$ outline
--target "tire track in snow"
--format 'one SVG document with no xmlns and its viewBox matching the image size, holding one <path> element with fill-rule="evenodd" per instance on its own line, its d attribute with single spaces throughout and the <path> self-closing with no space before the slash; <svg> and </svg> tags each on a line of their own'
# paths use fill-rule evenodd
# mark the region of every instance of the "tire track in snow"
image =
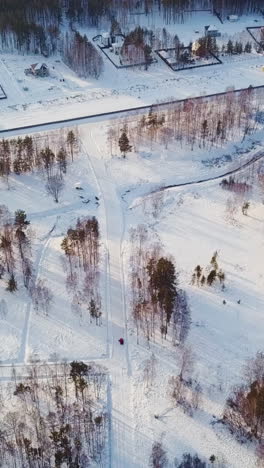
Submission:
<svg viewBox="0 0 264 468">
<path fill-rule="evenodd" d="M 26 316 L 24 328 L 22 334 L 22 341 L 20 350 L 18 358 L 18 361 L 26 363 L 28 362 L 29 352 L 29 345 L 28 347 L 29 337 L 30 325 L 33 306 L 32 300 L 30 299 L 26 307 Z M 51 232 L 46 239 L 44 244 L 41 247 L 37 255 L 37 258 L 34 267 L 36 275 L 35 281 L 37 281 L 40 275 L 41 270 L 45 255 L 48 248 L 51 237 Z"/>
<path fill-rule="evenodd" d="M 108 279 L 107 283 L 108 295 L 108 308 L 109 331 L 112 337 L 112 350 L 108 364 L 111 376 L 110 382 L 111 404 L 108 409 L 110 416 L 110 447 L 111 457 L 110 466 L 114 468 L 137 467 L 135 460 L 136 454 L 134 448 L 134 422 L 132 404 L 132 397 L 130 397 L 131 386 L 130 381 L 132 373 L 130 359 L 128 341 L 125 287 L 125 276 L 123 260 L 123 243 L 125 231 L 125 219 L 122 201 L 117 192 L 115 183 L 109 173 L 103 159 L 101 150 L 90 131 L 86 128 L 83 138 L 89 148 L 93 153 L 93 158 L 86 149 L 87 155 L 98 183 L 101 200 L 105 214 L 105 223 L 103 227 L 107 252 L 107 261 Z M 124 347 L 119 345 L 118 339 L 122 335 L 125 339 Z"/>
</svg>

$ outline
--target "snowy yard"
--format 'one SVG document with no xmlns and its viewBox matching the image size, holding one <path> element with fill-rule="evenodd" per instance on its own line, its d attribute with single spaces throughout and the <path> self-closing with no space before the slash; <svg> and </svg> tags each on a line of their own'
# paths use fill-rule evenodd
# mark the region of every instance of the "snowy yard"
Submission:
<svg viewBox="0 0 264 468">
<path fill-rule="evenodd" d="M 154 103 L 159 100 L 178 99 L 224 91 L 228 87 L 241 88 L 263 84 L 263 56 L 259 54 L 249 54 L 225 60 L 222 66 L 182 71 L 178 74 L 168 68 L 162 60 L 158 58 L 158 63 L 152 64 L 147 71 L 139 68 L 125 70 L 121 69 L 116 69 L 102 53 L 102 57 L 104 61 L 104 73 L 98 80 L 78 78 L 76 74 L 63 64 L 60 57 L 45 58 L 39 55 L 25 56 L 2 53 L 0 63 L 0 82 L 9 98 L 1 101 L 0 106 L 1 113 L 0 124 L 1 129 L 12 127 L 15 119 L 16 126 L 48 121 L 52 115 L 52 120 L 64 118 L 66 110 L 68 118 Z M 208 13 L 208 19 L 205 13 L 191 15 L 185 24 L 167 25 L 168 32 L 178 35 L 179 39 L 187 45 L 192 41 L 203 35 L 202 25 L 216 23 L 217 18 Z M 260 17 L 246 16 L 240 18 L 238 22 L 232 23 L 225 21 L 223 25 L 218 21 L 217 26 L 222 35 L 219 41 L 227 42 L 229 38 L 246 42 L 251 39 L 245 27 L 255 25 L 255 21 L 261 21 Z M 50 70 L 50 78 L 38 78 L 24 75 L 24 69 L 37 62 L 46 63 Z M 155 27 L 160 30 L 161 24 L 148 24 L 150 17 L 140 16 L 136 18 L 142 26 Z M 87 33 L 90 38 L 101 31 L 83 29 L 82 33 Z M 136 26 L 131 22 L 131 28 Z"/>
</svg>

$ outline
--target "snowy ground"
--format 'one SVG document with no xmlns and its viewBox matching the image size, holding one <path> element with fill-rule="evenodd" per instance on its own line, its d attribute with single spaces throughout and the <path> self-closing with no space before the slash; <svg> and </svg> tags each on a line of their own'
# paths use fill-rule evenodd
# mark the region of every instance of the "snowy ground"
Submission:
<svg viewBox="0 0 264 468">
<path fill-rule="evenodd" d="M 242 143 L 237 141 L 226 146 L 208 151 L 197 147 L 192 151 L 187 147 L 170 143 L 166 150 L 155 144 L 148 151 L 132 152 L 124 159 L 114 152 L 111 158 L 107 140 L 107 131 L 112 122 L 107 121 L 78 127 L 82 143 L 80 154 L 68 168 L 66 183 L 61 202 L 57 205 L 46 195 L 43 180 L 36 174 L 32 176 L 11 176 L 9 191 L 5 185 L 1 184 L 1 204 L 6 204 L 11 212 L 22 207 L 27 213 L 35 235 L 33 258 L 38 278 L 45 278 L 54 295 L 54 301 L 48 317 L 36 313 L 25 295 L 18 292 L 11 296 L 1 287 L 1 296 L 9 302 L 7 320 L 1 319 L 1 359 L 3 363 L 23 364 L 34 358 L 52 360 L 55 352 L 62 358 L 90 360 L 98 360 L 109 369 L 112 384 L 108 407 L 111 414 L 111 454 L 113 467 L 143 468 L 147 466 L 152 443 L 162 437 L 171 462 L 185 451 L 196 452 L 205 460 L 214 454 L 231 468 L 253 467 L 255 462 L 254 447 L 240 446 L 226 429 L 211 422 L 221 417 L 225 400 L 233 384 L 240 381 L 240 372 L 245 360 L 261 348 L 264 323 L 262 312 L 264 297 L 261 265 L 258 261 L 263 249 L 263 212 L 262 195 L 256 190 L 250 199 L 251 205 L 249 216 L 245 217 L 241 212 L 242 200 L 219 187 L 219 180 L 196 185 L 195 180 L 212 178 L 236 169 L 248 161 L 263 148 L 263 134 L 262 129 Z M 195 377 L 203 387 L 202 407 L 191 417 L 183 413 L 181 409 L 174 409 L 167 395 L 167 383 L 169 376 L 177 374 L 179 353 L 170 343 L 164 345 L 158 341 L 149 348 L 142 338 L 138 346 L 130 316 L 129 285 L 129 230 L 141 223 L 146 224 L 153 239 L 160 239 L 166 252 L 174 256 L 180 276 L 180 285 L 188 292 L 192 311 L 192 326 L 188 341 L 195 354 Z M 104 300 L 103 325 L 98 327 L 73 315 L 65 286 L 65 275 L 60 244 L 69 226 L 74 225 L 78 216 L 95 215 L 99 218 L 102 241 L 102 274 L 101 289 Z M 197 264 L 207 265 L 215 249 L 219 251 L 221 265 L 227 276 L 227 287 L 224 292 L 217 288 L 213 290 L 198 288 L 190 285 L 192 271 Z M 153 204 L 149 192 L 165 185 L 183 183 L 194 181 L 193 185 L 164 191 L 160 211 L 153 216 Z M 157 376 L 152 387 L 148 388 L 143 380 L 143 362 L 154 352 L 157 359 Z M 231 221 L 226 209 L 228 197 L 234 199 L 237 210 Z M 252 183 L 252 167 L 241 171 L 241 179 Z M 82 195 L 91 200 L 89 204 L 83 204 L 76 183 L 84 188 Z M 121 335 L 125 338 L 125 347 L 120 347 L 118 341 Z M 95 196 L 99 198 L 100 207 L 95 205 Z"/>
<path fill-rule="evenodd" d="M 83 311 L 83 318 L 74 315 L 71 310 L 71 301 L 65 287 L 65 268 L 63 264 L 63 252 L 60 247 L 61 242 L 68 229 L 76 224 L 78 217 L 91 216 L 100 216 L 101 208 L 97 206 L 95 197 L 98 193 L 96 182 L 90 168 L 86 154 L 82 153 L 79 161 L 75 161 L 69 168 L 65 181 L 65 188 L 62 194 L 62 199 L 59 207 L 46 193 L 44 179 L 37 175 L 32 176 L 28 175 L 14 176 L 10 177 L 10 190 L 6 188 L 5 184 L 1 182 L 0 190 L 1 196 L 1 204 L 7 206 L 13 214 L 17 209 L 25 209 L 31 224 L 33 243 L 33 264 L 38 279 L 45 279 L 54 296 L 51 314 L 47 317 L 34 311 L 25 293 L 22 297 L 19 291 L 11 296 L 5 291 L 5 283 L 1 282 L 1 295 L 8 303 L 8 314 L 6 320 L 1 320 L 0 341 L 0 359 L 4 363 L 28 361 L 32 357 L 50 360 L 56 352 L 60 358 L 75 359 L 91 359 L 104 357 L 107 352 L 106 345 L 107 326 L 97 327 L 90 324 L 87 311 Z M 102 291 L 104 290 L 105 276 L 105 253 L 102 248 L 101 255 L 102 281 Z M 75 188 L 76 184 L 84 188 L 81 192 Z M 87 204 L 82 202 L 90 200 Z"/>
<path fill-rule="evenodd" d="M 60 57 L 45 58 L 37 55 L 25 56 L 2 54 L 0 60 L 0 83 L 3 87 L 7 95 L 7 99 L 0 101 L 0 129 L 14 127 L 14 121 L 19 126 L 47 121 L 59 119 L 81 116 L 147 104 L 151 104 L 160 100 L 177 99 L 223 91 L 228 87 L 242 88 L 251 85 L 263 85 L 264 77 L 262 69 L 263 63 L 263 55 L 254 53 L 226 60 L 223 65 L 193 70 L 174 72 L 160 59 L 147 70 L 140 69 L 117 70 L 102 53 L 105 69 L 99 80 L 85 80 L 78 78 L 74 72 L 61 62 Z M 216 24 L 221 32 L 223 41 L 227 43 L 228 37 L 245 42 L 252 39 L 245 30 L 246 26 L 261 25 L 262 18 L 258 16 L 248 16 L 240 18 L 238 22 L 232 23 L 225 21 L 223 25 L 209 13 L 198 13 L 191 15 L 186 24 L 166 25 L 169 32 L 173 34 L 178 34 L 180 40 L 188 44 L 203 33 L 204 24 Z M 24 69 L 37 62 L 46 62 L 50 69 L 51 74 L 50 78 L 36 78 L 24 75 Z M 161 29 L 163 25 L 160 17 L 151 18 L 137 16 L 137 22 L 142 25 Z M 80 30 L 87 33 L 90 39 L 102 30 Z M 132 22 L 128 29 L 135 27 L 136 23 Z"/>
<path fill-rule="evenodd" d="M 3 364 L 26 364 L 32 357 L 51 361 L 55 353 L 61 358 L 99 361 L 108 368 L 111 382 L 108 398 L 108 409 L 111 415 L 111 468 L 146 468 L 153 441 L 162 438 L 172 466 L 175 457 L 180 458 L 183 452 L 196 453 L 206 461 L 213 453 L 229 468 L 250 468 L 255 466 L 254 445 L 238 444 L 225 428 L 212 422 L 221 417 L 225 400 L 233 384 L 240 382 L 241 370 L 245 360 L 263 347 L 264 320 L 263 315 L 264 296 L 262 264 L 259 260 L 263 255 L 263 196 L 257 187 L 249 196 L 250 206 L 248 217 L 241 214 L 242 199 L 222 189 L 217 180 L 195 185 L 196 180 L 213 178 L 239 167 L 263 150 L 263 129 L 243 142 L 237 141 L 210 151 L 196 147 L 193 151 L 183 145 L 170 143 L 167 150 L 158 146 L 131 153 L 124 159 L 114 153 L 112 157 L 106 139 L 110 121 L 79 126 L 82 145 L 80 154 L 68 169 L 61 201 L 56 205 L 46 194 L 43 180 L 38 174 L 10 177 L 10 189 L 1 181 L 0 200 L 13 212 L 20 208 L 26 210 L 34 236 L 32 259 L 38 278 L 45 278 L 53 293 L 54 301 L 48 317 L 36 313 L 26 294 L 20 292 L 10 295 L 1 282 L 0 297 L 8 301 L 8 316 L 0 321 L 0 359 Z M 22 57 L 3 55 L 0 62 L 0 80 L 9 98 L 0 102 L 1 115 L 0 129 L 145 104 L 172 97 L 179 98 L 222 91 L 228 86 L 243 87 L 263 84 L 263 57 L 257 56 L 216 67 L 173 73 L 161 61 L 148 70 L 116 70 L 106 61 L 104 77 L 98 82 L 80 80 L 65 66 L 54 59 L 46 60 L 52 71 L 50 79 L 40 80 L 24 76 L 24 68 L 37 61 L 35 57 Z M 192 418 L 179 409 L 173 408 L 167 394 L 167 379 L 178 372 L 179 351 L 168 342 L 151 344 L 150 349 L 142 338 L 138 346 L 130 315 L 129 286 L 129 229 L 142 223 L 147 225 L 151 238 L 160 239 L 165 252 L 174 257 L 182 287 L 187 291 L 192 309 L 192 324 L 188 341 L 195 354 L 195 377 L 202 387 L 203 393 L 201 407 Z M 88 319 L 74 316 L 65 287 L 65 275 L 60 244 L 68 228 L 76 223 L 77 217 L 96 215 L 100 223 L 101 239 L 101 292 L 103 299 L 103 322 L 101 328 L 91 324 Z M 191 275 L 196 264 L 207 265 L 215 250 L 219 251 L 219 262 L 227 277 L 225 291 L 191 286 Z M 157 377 L 149 389 L 143 380 L 143 362 L 153 351 L 157 359 Z M 165 191 L 159 211 L 153 215 L 153 202 L 149 192 L 169 184 L 183 184 L 187 182 L 194 184 Z M 238 23 L 218 25 L 225 32 L 235 33 L 254 23 L 254 18 L 243 18 Z M 192 20 L 188 35 L 184 25 L 178 25 L 179 37 L 185 30 L 187 42 L 201 26 L 201 19 Z M 254 184 L 252 165 L 241 172 L 240 178 Z M 236 208 L 232 219 L 227 211 L 229 198 Z M 83 186 L 82 196 L 90 203 L 84 204 L 75 184 Z M 124 336 L 125 344 L 122 348 L 117 341 Z M 98 207 L 94 196 L 100 198 Z"/>
</svg>

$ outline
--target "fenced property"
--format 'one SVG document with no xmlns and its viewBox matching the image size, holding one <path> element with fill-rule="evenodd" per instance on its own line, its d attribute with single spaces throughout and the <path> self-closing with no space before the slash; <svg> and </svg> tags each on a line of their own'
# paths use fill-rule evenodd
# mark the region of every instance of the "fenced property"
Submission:
<svg viewBox="0 0 264 468">
<path fill-rule="evenodd" d="M 253 39 L 264 52 L 264 26 L 251 26 L 253 27 L 248 27 L 246 28 L 248 32 Z"/>
<path fill-rule="evenodd" d="M 147 67 L 154 63 L 157 63 L 157 59 L 154 57 L 152 57 L 151 61 L 145 62 L 147 61 L 142 61 L 133 63 L 125 64 L 120 63 L 120 58 L 112 52 L 110 51 L 110 47 L 106 46 L 102 46 L 98 44 L 98 46 L 100 49 L 112 64 L 118 69 L 126 69 L 130 68 L 141 67 L 142 66 Z"/>
<path fill-rule="evenodd" d="M 164 49 L 160 49 L 155 51 L 162 60 L 174 71 L 178 71 L 203 67 L 221 64 L 223 63 L 218 57 L 208 50 L 206 57 L 201 58 L 195 57 L 192 53 L 191 47 L 187 47 L 182 47 L 176 52 L 175 48 Z M 176 53 L 178 56 L 177 58 Z"/>
<path fill-rule="evenodd" d="M 100 41 L 97 45 L 111 63 L 118 69 L 122 69 L 145 66 L 146 70 L 150 64 L 158 62 L 151 52 L 147 58 L 143 49 L 132 44 L 126 45 L 124 48 L 125 37 L 122 33 L 112 36 L 108 33 L 104 33 L 96 36 L 93 39 L 94 42 Z"/>
<path fill-rule="evenodd" d="M 2 86 L 0 84 L 0 99 L 7 99 L 7 96 Z"/>
</svg>

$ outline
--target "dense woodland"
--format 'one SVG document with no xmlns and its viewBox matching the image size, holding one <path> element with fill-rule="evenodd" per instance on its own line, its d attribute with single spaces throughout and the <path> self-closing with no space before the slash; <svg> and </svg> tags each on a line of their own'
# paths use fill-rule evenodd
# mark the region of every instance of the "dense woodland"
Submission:
<svg viewBox="0 0 264 468">
<path fill-rule="evenodd" d="M 98 25 L 102 19 L 118 19 L 122 25 L 126 24 L 129 13 L 142 13 L 148 15 L 158 13 L 163 15 L 165 23 L 184 21 L 185 12 L 194 9 L 215 8 L 222 15 L 233 13 L 246 13 L 260 10 L 263 6 L 263 0 L 236 0 L 231 2 L 227 0 L 130 0 L 125 2 L 120 0 L 5 0 L 0 0 L 0 22 L 1 48 L 19 50 L 23 52 L 37 52 L 54 53 L 60 46 L 59 36 L 62 23 L 66 18 L 72 26 L 73 22 L 89 25 Z"/>
<path fill-rule="evenodd" d="M 7 468 L 23 467 L 28 468 L 57 468 L 65 466 L 72 468 L 86 468 L 90 466 L 102 466 L 102 459 L 105 447 L 108 427 L 108 417 L 105 407 L 106 398 L 107 376 L 104 369 L 93 364 L 89 365 L 82 362 L 62 363 L 57 362 L 52 365 L 33 365 L 25 369 L 25 377 L 18 377 L 14 369 L 12 382 L 0 387 L 1 428 L 0 447 L 0 465 Z"/>
</svg>

